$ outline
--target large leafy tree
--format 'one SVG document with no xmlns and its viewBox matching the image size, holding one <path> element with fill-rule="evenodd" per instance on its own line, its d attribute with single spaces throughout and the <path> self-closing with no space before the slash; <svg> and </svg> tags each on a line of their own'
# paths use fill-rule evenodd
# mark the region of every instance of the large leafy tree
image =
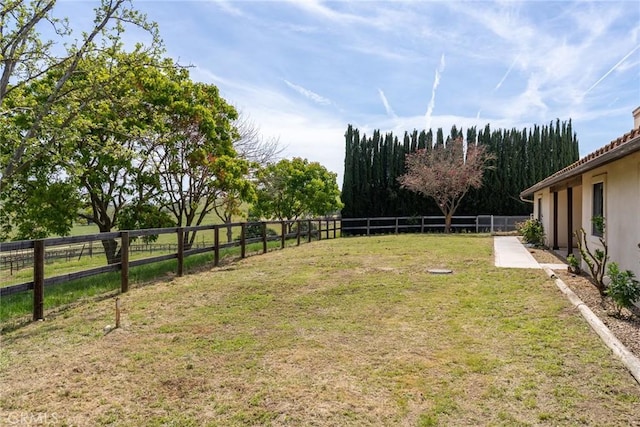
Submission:
<svg viewBox="0 0 640 427">
<path fill-rule="evenodd" d="M 334 212 L 342 208 L 342 204 L 339 199 L 340 192 L 336 182 L 336 175 L 317 162 L 310 162 L 305 159 L 295 158 L 291 160 L 284 159 L 275 164 L 271 164 L 259 171 L 257 175 L 258 188 L 257 193 L 257 199 L 252 211 L 255 216 L 283 220 L 294 220 L 309 216 L 326 215 Z"/>
<path fill-rule="evenodd" d="M 492 156 L 486 152 L 486 147 L 469 143 L 465 150 L 463 138 L 450 139 L 446 144 L 437 144 L 430 150 L 422 149 L 406 155 L 406 173 L 398 178 L 402 187 L 409 190 L 434 199 L 445 217 L 445 232 L 449 234 L 453 215 L 470 188 L 480 188 L 482 184 L 482 177 Z"/>
<path fill-rule="evenodd" d="M 255 195 L 252 184 L 248 178 L 250 163 L 246 160 L 238 158 L 233 147 L 233 141 L 237 139 L 237 132 L 232 123 L 237 116 L 236 110 L 220 97 L 216 86 L 197 83 L 182 82 L 181 88 L 183 91 L 182 102 L 175 105 L 176 111 L 167 116 L 167 132 L 160 138 L 165 142 L 159 145 L 150 153 L 161 184 L 160 203 L 172 212 L 179 226 L 199 225 L 210 212 L 214 211 L 226 222 L 231 221 L 231 216 L 239 211 L 239 205 L 245 201 L 252 201 Z M 185 233 L 185 244 L 190 247 L 195 239 L 195 233 Z"/>
<path fill-rule="evenodd" d="M 128 228 L 135 217 L 135 227 L 156 227 L 168 224 L 160 211 L 163 201 L 175 208 L 170 197 L 161 197 L 172 190 L 189 212 L 182 210 L 176 216 L 177 221 L 186 220 L 180 225 L 190 225 L 199 202 L 196 198 L 184 201 L 183 195 L 193 195 L 194 185 L 183 187 L 184 181 L 171 182 L 171 175 L 175 176 L 185 164 L 193 171 L 211 170 L 212 166 L 208 156 L 233 155 L 233 129 L 230 123 L 236 112 L 220 98 L 215 86 L 192 83 L 187 70 L 174 64 L 172 60 L 161 60 L 139 47 L 132 52 L 123 52 L 117 44 L 110 49 L 88 56 L 78 63 L 77 71 L 66 84 L 70 93 L 63 108 L 72 109 L 83 100 L 89 100 L 83 108 L 78 110 L 73 121 L 64 126 L 60 122 L 50 126 L 52 133 L 40 135 L 51 146 L 55 146 L 56 132 L 64 132 L 65 144 L 56 151 L 56 157 L 49 160 L 59 169 L 57 174 L 74 184 L 66 187 L 85 203 L 87 209 L 81 210 L 80 215 L 96 224 L 101 232 L 111 231 L 116 226 Z M 37 98 L 49 87 L 42 82 L 54 82 L 60 70 L 54 68 L 44 78 L 25 87 Z M 102 242 L 109 263 L 119 260 L 117 241 L 105 238 Z M 124 209 L 128 215 L 119 219 Z M 36 182 L 42 184 L 50 181 L 44 179 Z M 70 211 L 66 211 L 71 219 L 75 216 Z"/>
<path fill-rule="evenodd" d="M 154 68 L 148 66 L 156 60 L 139 47 L 133 53 L 123 53 L 117 44 L 103 51 L 87 53 L 78 63 L 74 73 L 66 82 L 64 100 L 51 106 L 49 114 L 41 119 L 37 138 L 38 146 L 47 151 L 29 157 L 7 183 L 1 194 L 8 219 L 5 235 L 14 224 L 19 231 L 15 237 L 22 238 L 43 237 L 51 233 L 66 235 L 75 219 L 81 197 L 91 209 L 84 216 L 97 224 L 101 231 L 110 231 L 115 224 L 120 206 L 132 198 L 140 186 L 131 186 L 133 181 L 153 185 L 148 175 L 141 180 L 140 176 L 147 173 L 144 162 L 135 160 L 135 153 L 144 132 L 152 121 L 153 98 L 145 95 L 145 87 L 142 83 Z M 45 74 L 9 94 L 4 103 L 10 107 L 19 103 L 23 105 L 44 103 L 65 69 L 53 67 Z M 8 143 L 2 147 L 10 151 L 19 143 L 20 136 L 31 129 L 38 113 L 36 107 L 14 110 L 3 118 L 8 130 L 1 138 Z M 20 205 L 36 205 L 44 201 L 57 199 L 66 203 L 54 205 L 43 202 L 43 210 L 35 216 L 33 211 L 20 209 Z M 37 218 L 38 227 L 34 227 Z"/>
<path fill-rule="evenodd" d="M 252 179 L 252 163 L 243 158 L 234 158 L 227 156 L 223 156 L 216 159 L 211 165 L 216 177 L 215 202 L 213 205 L 213 209 L 216 215 L 226 224 L 231 223 L 234 217 L 247 215 L 241 207 L 246 203 L 253 203 L 256 199 L 255 185 Z M 231 242 L 232 236 L 232 231 L 230 227 L 227 230 L 227 240 Z"/>
<path fill-rule="evenodd" d="M 3 134 L 0 155 L 0 191 L 6 190 L 22 173 L 22 178 L 33 170 L 35 162 L 59 159 L 60 150 L 68 140 L 60 130 L 71 123 L 81 109 L 89 103 L 93 94 L 85 93 L 88 98 L 81 99 L 78 93 L 69 89 L 69 82 L 76 73 L 80 62 L 89 54 L 103 51 L 118 42 L 126 25 L 130 24 L 144 28 L 150 32 L 152 41 L 148 50 L 157 50 L 160 43 L 155 25 L 147 22 L 145 17 L 132 8 L 129 0 L 101 0 L 100 6 L 96 7 L 93 27 L 79 37 L 74 35 L 66 20 L 54 17 L 55 0 L 8 0 L 0 3 L 0 61 L 2 68 L 0 79 L 0 121 L 3 129 L 12 128 L 15 132 Z M 53 27 L 56 39 L 44 40 L 38 30 L 45 23 Z M 18 130 L 8 124 L 19 121 Z M 36 97 L 33 92 L 34 87 L 38 89 Z M 56 135 L 54 145 L 51 139 Z"/>
<path fill-rule="evenodd" d="M 216 190 L 232 186 L 228 177 L 222 178 L 221 163 L 229 164 L 235 154 L 232 144 L 235 132 L 230 122 L 236 117 L 235 110 L 220 97 L 216 86 L 192 82 L 187 69 L 176 66 L 171 60 L 158 61 L 148 57 L 146 63 L 129 57 L 144 53 L 136 52 L 132 54 L 117 55 L 117 59 L 107 67 L 109 73 L 118 73 L 121 77 L 116 84 L 104 88 L 103 103 L 95 103 L 85 111 L 89 129 L 81 139 L 74 165 L 79 174 L 86 201 L 90 205 L 89 218 L 98 225 L 101 231 L 109 231 L 115 226 L 131 228 L 131 219 L 136 218 L 134 226 L 141 228 L 165 226 L 167 221 L 161 210 L 171 212 L 179 226 L 199 225 L 211 208 L 216 199 Z M 109 262 L 118 261 L 117 241 L 103 240 Z M 185 244 L 192 245 L 196 233 L 186 233 Z M 101 78 L 100 67 L 95 79 Z M 127 214 L 120 219 L 121 211 Z"/>
<path fill-rule="evenodd" d="M 138 226 L 142 228 L 166 225 L 166 221 L 157 224 L 155 220 L 163 217 L 158 214 L 150 214 L 149 208 L 160 209 L 151 201 L 159 192 L 159 179 L 152 167 L 148 153 L 160 143 L 156 137 L 164 130 L 164 111 L 175 95 L 175 80 L 189 78 L 169 60 L 162 61 L 139 49 L 129 53 L 115 49 L 86 57 L 79 65 L 78 72 L 69 83 L 69 87 L 78 93 L 91 92 L 95 96 L 79 113 L 71 128 L 73 132 L 68 137 L 67 145 L 71 152 L 63 158 L 65 174 L 76 179 L 77 189 L 87 209 L 82 210 L 79 215 L 96 224 L 101 232 L 108 232 L 120 224 L 120 213 L 126 206 L 129 212 L 146 212 L 138 218 Z M 119 259 L 116 240 L 106 238 L 102 241 L 108 262 L 115 262 Z"/>
</svg>

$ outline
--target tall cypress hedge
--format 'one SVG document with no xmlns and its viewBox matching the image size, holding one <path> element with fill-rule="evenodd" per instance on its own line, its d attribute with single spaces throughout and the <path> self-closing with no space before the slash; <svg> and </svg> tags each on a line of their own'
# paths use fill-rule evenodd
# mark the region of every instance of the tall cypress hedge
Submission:
<svg viewBox="0 0 640 427">
<path fill-rule="evenodd" d="M 571 121 L 562 122 L 558 119 L 545 126 L 536 125 L 531 129 L 502 129 L 492 130 L 488 123 L 482 131 L 473 127 L 466 130 L 453 126 L 446 138 L 442 129 L 432 130 L 405 132 L 402 138 L 375 130 L 372 136 L 368 137 L 349 124 L 345 134 L 345 167 L 342 191 L 343 210 L 342 214 L 344 218 L 395 216 L 441 215 L 440 211 L 433 201 L 401 188 L 396 179 L 405 172 L 404 160 L 407 153 L 420 149 L 429 149 L 457 137 L 466 137 L 467 143 L 485 144 L 495 157 L 490 169 L 485 172 L 483 187 L 468 193 L 457 211 L 456 215 L 525 215 L 531 212 L 532 206 L 519 199 L 519 192 L 579 159 L 578 139 L 572 129 Z"/>
</svg>

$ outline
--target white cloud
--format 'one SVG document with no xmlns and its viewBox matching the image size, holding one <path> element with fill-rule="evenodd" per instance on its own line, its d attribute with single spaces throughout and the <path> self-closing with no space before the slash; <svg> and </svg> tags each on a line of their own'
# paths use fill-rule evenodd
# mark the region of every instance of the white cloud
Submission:
<svg viewBox="0 0 640 427">
<path fill-rule="evenodd" d="M 244 12 L 240 9 L 231 4 L 231 2 L 227 0 L 213 0 L 214 4 L 218 6 L 220 9 L 229 14 L 236 17 L 240 17 L 245 16 Z"/>
<path fill-rule="evenodd" d="M 139 2 L 152 20 L 158 20 L 172 56 L 198 65 L 190 71 L 194 79 L 214 83 L 219 86 L 222 96 L 252 117 L 267 138 L 278 137 L 287 148 L 284 156 L 299 156 L 323 163 L 329 169 L 341 174 L 344 160 L 344 131 L 349 122 L 368 133 L 374 128 L 401 134 L 406 130 L 458 126 L 522 127 L 572 117 L 584 152 L 591 151 L 630 129 L 630 111 L 637 106 L 637 91 L 640 66 L 638 47 L 640 35 L 640 11 L 628 7 L 629 2 L 497 2 L 323 1 L 319 0 L 261 1 L 226 1 L 186 8 L 178 2 Z"/>
</svg>

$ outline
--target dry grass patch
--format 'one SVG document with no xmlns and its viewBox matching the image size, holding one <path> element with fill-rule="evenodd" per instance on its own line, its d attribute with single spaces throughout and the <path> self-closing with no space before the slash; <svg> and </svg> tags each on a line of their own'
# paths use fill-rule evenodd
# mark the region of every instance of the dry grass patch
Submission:
<svg viewBox="0 0 640 427">
<path fill-rule="evenodd" d="M 55 318 L 12 331 L 3 336 L 0 380 L 2 417 L 8 421 L 24 415 L 54 414 L 59 424 L 90 425 L 530 425 L 633 425 L 640 417 L 640 388 L 541 271 L 494 268 L 491 237 L 404 235 L 323 241 L 244 260 L 230 269 L 212 269 L 151 286 L 134 289 L 122 296 L 123 328 L 104 334 L 103 327 L 113 323 L 113 299 L 72 308 Z M 451 268 L 453 275 L 428 275 L 428 268 Z"/>
</svg>

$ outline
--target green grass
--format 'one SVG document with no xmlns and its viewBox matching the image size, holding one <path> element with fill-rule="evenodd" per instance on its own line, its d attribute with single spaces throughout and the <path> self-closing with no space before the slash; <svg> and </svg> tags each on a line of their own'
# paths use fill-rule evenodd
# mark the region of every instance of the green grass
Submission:
<svg viewBox="0 0 640 427">
<path fill-rule="evenodd" d="M 107 265 L 106 259 L 104 254 L 97 254 L 91 257 L 86 255 L 81 258 L 74 258 L 69 260 L 61 259 L 45 264 L 45 277 L 53 277 Z M 15 284 L 28 282 L 33 280 L 33 266 L 16 271 L 11 275 L 6 274 L 0 281 L 0 286 L 9 286 Z M 130 255 L 130 260 L 142 259 L 171 253 L 167 251 L 155 251 L 153 252 L 132 252 Z"/>
<path fill-rule="evenodd" d="M 150 286 L 135 286 L 120 298 L 123 309 L 123 327 L 105 335 L 102 328 L 113 323 L 113 299 L 97 300 L 71 307 L 43 323 L 36 323 L 4 333 L 0 365 L 0 414 L 56 413 L 60 423 L 91 425 L 291 425 L 538 426 L 610 425 L 628 426 L 640 419 L 640 388 L 541 270 L 498 269 L 492 265 L 492 239 L 486 236 L 401 235 L 327 240 L 243 260 L 217 269 L 202 269 L 181 278 L 169 278 Z M 430 275 L 428 268 L 450 268 L 453 275 Z"/>
<path fill-rule="evenodd" d="M 120 272 L 111 272 L 47 287 L 45 289 L 45 313 L 49 310 L 56 310 L 67 305 L 75 303 L 84 299 L 110 295 L 119 292 L 121 284 Z M 0 324 L 9 323 L 4 327 L 22 323 L 31 318 L 33 310 L 33 292 L 24 292 L 3 297 L 0 303 Z M 177 269 L 177 260 L 170 260 L 161 262 L 130 268 L 130 282 L 132 285 L 171 278 Z M 106 264 L 100 257 L 68 262 L 57 262 L 45 265 L 45 277 L 51 277 L 62 274 L 100 266 Z M 195 269 L 213 262 L 213 253 L 206 253 L 185 257 L 184 267 L 187 274 L 190 269 Z M 4 286 L 14 283 L 22 283 L 32 280 L 33 270 L 27 269 L 14 276 L 11 281 L 3 282 Z M 228 248 L 220 251 L 220 258 L 238 257 L 241 248 Z M 255 243 L 247 246 L 247 253 L 257 253 L 262 250 L 262 243 Z M 268 251 L 280 247 L 280 241 L 268 242 Z M 146 254 L 137 254 L 133 259 L 144 258 Z M 159 252 L 153 255 L 159 255 L 164 254 Z"/>
<path fill-rule="evenodd" d="M 86 246 L 82 256 L 75 256 L 70 259 L 60 259 L 45 264 L 45 277 L 52 277 L 106 265 L 105 254 L 99 253 L 89 256 L 90 250 Z M 4 271 L 0 278 L 0 287 L 28 282 L 33 280 L 33 268 L 30 266 L 11 272 Z M 214 233 L 210 230 L 202 230 L 197 232 L 197 237 L 194 244 L 214 245 Z M 169 253 L 169 251 L 153 250 L 144 252 L 134 251 L 130 253 L 130 260 L 142 259 Z M 93 231 L 90 226 L 75 226 L 72 235 L 85 235 L 98 232 L 97 228 Z M 176 244 L 176 233 L 159 235 L 157 243 L 168 244 Z M 232 241 L 239 239 L 241 231 L 240 227 L 232 227 Z M 220 231 L 220 243 L 228 243 L 226 229 Z M 281 227 L 276 226 L 271 227 L 277 234 L 281 233 Z M 143 244 L 141 240 L 134 240 L 132 244 Z M 93 245 L 101 248 L 101 243 L 97 240 Z M 63 249 L 65 247 L 52 247 L 51 249 Z M 271 247 L 276 245 L 270 242 Z M 307 240 L 303 236 L 302 241 Z"/>
</svg>

